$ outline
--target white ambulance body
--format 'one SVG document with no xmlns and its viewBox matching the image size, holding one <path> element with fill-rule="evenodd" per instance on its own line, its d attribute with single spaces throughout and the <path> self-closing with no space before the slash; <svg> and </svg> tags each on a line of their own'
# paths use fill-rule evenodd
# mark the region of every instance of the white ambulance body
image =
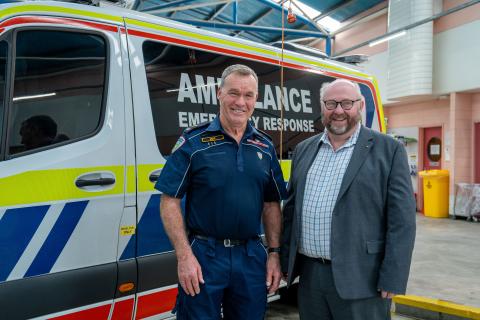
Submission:
<svg viewBox="0 0 480 320">
<path fill-rule="evenodd" d="M 236 63 L 248 64 L 258 73 L 260 96 L 252 119 L 257 127 L 271 134 L 278 147 L 281 125 L 279 121 L 281 56 L 280 49 L 213 33 L 163 19 L 133 12 L 54 2 L 0 4 L 0 319 L 161 319 L 170 317 L 176 294 L 176 261 L 159 216 L 159 193 L 152 187 L 182 129 L 210 120 L 219 111 L 215 95 L 217 79 L 226 66 Z M 283 60 L 285 79 L 283 90 L 285 97 L 283 152 L 287 159 L 297 142 L 320 131 L 319 90 L 322 82 L 345 77 L 358 82 L 366 99 L 367 108 L 364 118 L 365 125 L 384 132 L 382 109 L 375 79 L 342 64 L 285 51 Z"/>
</svg>

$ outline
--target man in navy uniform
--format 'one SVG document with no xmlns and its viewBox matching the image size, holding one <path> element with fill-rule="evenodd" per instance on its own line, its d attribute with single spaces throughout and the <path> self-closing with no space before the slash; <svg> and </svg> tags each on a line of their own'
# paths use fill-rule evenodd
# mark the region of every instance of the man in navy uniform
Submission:
<svg viewBox="0 0 480 320">
<path fill-rule="evenodd" d="M 270 138 L 252 126 L 249 120 L 253 112 L 258 95 L 258 78 L 253 70 L 243 65 L 232 65 L 224 70 L 217 95 L 220 106 L 219 116 L 211 122 L 186 130 L 177 142 L 155 187 L 162 192 L 160 210 L 165 229 L 175 249 L 178 263 L 179 291 L 176 308 L 177 319 L 220 319 L 222 308 L 225 319 L 264 319 L 267 292 L 274 292 L 278 287 L 281 277 L 279 258 L 281 215 L 279 202 L 286 194 L 282 173 Z M 259 237 L 262 219 L 269 248 L 267 253 Z M 181 199 L 186 194 L 185 219 L 181 212 Z"/>
</svg>

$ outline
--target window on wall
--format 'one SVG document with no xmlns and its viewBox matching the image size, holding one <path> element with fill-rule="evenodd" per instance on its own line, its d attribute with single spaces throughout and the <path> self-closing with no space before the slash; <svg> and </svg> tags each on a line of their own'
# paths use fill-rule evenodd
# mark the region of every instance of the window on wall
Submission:
<svg viewBox="0 0 480 320">
<path fill-rule="evenodd" d="M 8 155 L 14 155 L 34 150 L 39 151 L 56 145 L 60 145 L 90 136 L 98 129 L 101 122 L 103 100 L 106 78 L 107 52 L 105 40 L 100 36 L 91 34 L 52 30 L 26 30 L 16 33 L 15 46 L 13 92 L 8 133 Z"/>
<path fill-rule="evenodd" d="M 8 45 L 6 41 L 0 41 L 0 137 L 2 136 L 4 123 L 5 103 L 6 84 L 7 58 Z M 2 149 L 1 138 L 0 139 L 0 154 L 2 153 Z"/>
<path fill-rule="evenodd" d="M 143 50 L 149 94 L 158 147 L 163 156 L 168 156 L 171 152 L 172 148 L 184 129 L 195 126 L 203 122 L 212 120 L 220 111 L 216 95 L 219 79 L 224 69 L 233 64 L 244 64 L 250 67 L 257 73 L 259 80 L 259 97 L 251 120 L 254 126 L 270 135 L 279 155 L 280 152 L 280 132 L 281 128 L 280 113 L 282 91 L 285 98 L 282 157 L 288 159 L 297 143 L 322 130 L 319 100 L 319 90 L 323 82 L 333 80 L 333 78 L 313 73 L 285 68 L 284 73 L 284 85 L 281 89 L 280 76 L 280 68 L 276 65 L 272 65 L 235 57 L 224 56 L 219 54 L 150 41 L 146 41 L 143 46 Z"/>
</svg>

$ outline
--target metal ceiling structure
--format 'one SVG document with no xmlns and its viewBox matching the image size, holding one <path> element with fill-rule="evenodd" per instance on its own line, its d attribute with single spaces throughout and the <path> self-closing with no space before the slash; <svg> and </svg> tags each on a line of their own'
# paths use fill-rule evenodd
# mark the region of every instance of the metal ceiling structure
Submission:
<svg viewBox="0 0 480 320">
<path fill-rule="evenodd" d="M 296 0 L 283 0 L 279 3 L 272 0 L 133 0 L 130 7 L 135 10 L 186 23 L 206 29 L 235 37 L 239 37 L 262 43 L 272 43 L 282 40 L 282 8 L 285 21 L 283 28 L 285 41 L 294 41 L 307 38 L 312 39 L 326 39 L 326 54 L 330 55 L 331 47 L 330 43 L 332 34 L 325 28 L 316 22 L 326 17 L 332 18 L 341 23 L 363 12 L 384 1 L 380 0 L 302 0 L 303 3 L 320 12 L 316 17 L 308 17 L 299 7 Z M 296 14 L 296 22 L 290 24 L 286 22 L 289 6 L 305 14 Z"/>
</svg>

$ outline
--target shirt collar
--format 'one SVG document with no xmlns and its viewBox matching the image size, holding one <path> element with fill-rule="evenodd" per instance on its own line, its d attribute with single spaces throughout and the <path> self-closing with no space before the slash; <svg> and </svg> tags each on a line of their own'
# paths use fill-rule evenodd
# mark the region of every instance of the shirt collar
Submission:
<svg viewBox="0 0 480 320">
<path fill-rule="evenodd" d="M 210 124 L 207 128 L 206 131 L 212 132 L 219 131 L 224 132 L 223 128 L 222 128 L 219 116 L 217 116 Z M 260 135 L 257 129 L 253 126 L 251 121 L 249 120 L 247 123 L 246 129 L 244 135 L 244 137 L 249 137 L 253 135 Z"/>
<path fill-rule="evenodd" d="M 356 130 L 354 132 L 350 137 L 345 144 L 340 147 L 337 151 L 343 148 L 354 146 L 357 142 L 359 135 L 361 127 L 361 126 L 360 122 L 359 124 L 358 122 Z M 325 130 L 320 140 L 322 142 L 329 145 L 330 146 L 332 146 L 330 140 L 328 136 L 328 131 L 325 127 Z"/>
</svg>

